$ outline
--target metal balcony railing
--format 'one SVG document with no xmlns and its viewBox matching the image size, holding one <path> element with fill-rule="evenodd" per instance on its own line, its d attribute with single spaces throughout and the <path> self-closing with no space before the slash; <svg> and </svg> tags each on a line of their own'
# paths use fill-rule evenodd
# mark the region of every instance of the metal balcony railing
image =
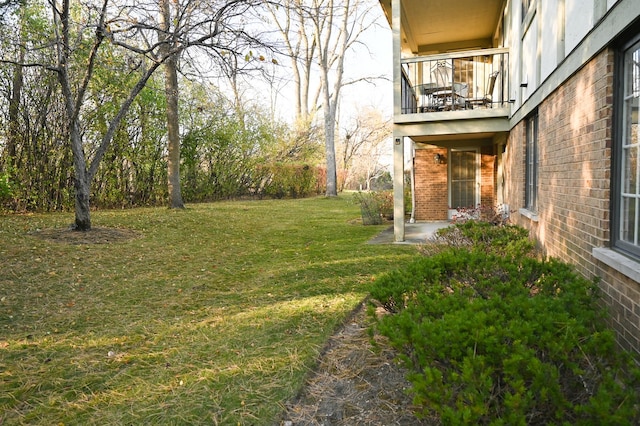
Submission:
<svg viewBox="0 0 640 426">
<path fill-rule="evenodd" d="M 406 114 L 487 108 L 507 105 L 509 90 L 508 61 L 508 49 L 482 49 L 451 54 L 424 56 L 402 60 L 402 96 L 401 113 Z"/>
</svg>

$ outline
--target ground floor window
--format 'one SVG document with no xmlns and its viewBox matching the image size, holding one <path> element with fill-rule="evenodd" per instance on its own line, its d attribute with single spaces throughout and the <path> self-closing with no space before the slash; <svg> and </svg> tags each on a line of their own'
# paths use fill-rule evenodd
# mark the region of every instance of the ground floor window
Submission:
<svg viewBox="0 0 640 426">
<path fill-rule="evenodd" d="M 640 94 L 640 37 L 628 44 L 622 53 L 623 60 L 618 70 L 618 75 L 622 84 L 618 93 L 620 93 L 618 104 L 619 115 L 617 136 L 618 170 L 615 177 L 619 179 L 616 186 L 618 199 L 616 203 L 617 211 L 613 218 L 616 226 L 615 245 L 640 257 L 640 164 L 638 160 L 640 153 L 640 143 L 638 135 L 639 119 L 638 115 Z"/>
<path fill-rule="evenodd" d="M 526 120 L 526 136 L 525 143 L 526 147 L 525 164 L 525 207 L 529 212 L 537 213 L 538 209 L 538 116 L 537 111 Z"/>
</svg>

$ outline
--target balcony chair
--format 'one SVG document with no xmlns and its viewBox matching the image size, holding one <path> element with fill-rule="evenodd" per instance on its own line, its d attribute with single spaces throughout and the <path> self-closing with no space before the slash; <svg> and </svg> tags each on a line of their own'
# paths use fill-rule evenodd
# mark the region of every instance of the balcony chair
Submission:
<svg viewBox="0 0 640 426">
<path fill-rule="evenodd" d="M 468 89 L 468 85 L 464 83 L 453 82 L 453 68 L 449 61 L 438 61 L 431 71 L 431 78 L 435 83 L 435 87 L 430 90 L 428 94 L 428 103 L 430 110 L 447 110 L 465 108 L 467 104 Z"/>
<path fill-rule="evenodd" d="M 487 107 L 488 106 L 492 106 L 492 96 L 495 86 L 496 81 L 499 71 L 495 71 L 490 74 L 488 81 L 486 89 L 482 97 L 471 98 L 466 100 L 467 106 L 473 108 L 475 105 Z"/>
</svg>

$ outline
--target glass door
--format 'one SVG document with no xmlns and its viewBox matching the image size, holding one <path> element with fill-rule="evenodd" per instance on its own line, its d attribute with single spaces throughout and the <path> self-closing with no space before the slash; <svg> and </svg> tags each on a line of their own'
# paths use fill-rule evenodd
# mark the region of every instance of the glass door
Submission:
<svg viewBox="0 0 640 426">
<path fill-rule="evenodd" d="M 449 220 L 459 213 L 457 209 L 462 208 L 476 208 L 479 204 L 479 159 L 478 161 L 479 152 L 475 149 L 453 149 L 450 151 L 449 170 L 450 177 L 449 206 Z"/>
</svg>

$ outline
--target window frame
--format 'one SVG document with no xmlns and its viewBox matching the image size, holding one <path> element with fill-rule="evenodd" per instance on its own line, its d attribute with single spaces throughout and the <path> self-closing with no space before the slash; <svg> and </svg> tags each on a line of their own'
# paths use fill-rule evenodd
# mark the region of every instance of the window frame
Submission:
<svg viewBox="0 0 640 426">
<path fill-rule="evenodd" d="M 524 178 L 525 189 L 524 206 L 526 210 L 532 213 L 538 213 L 539 174 L 539 152 L 538 111 L 536 110 L 525 119 L 525 180 Z"/>
<path fill-rule="evenodd" d="M 612 174 L 613 180 L 612 184 L 611 245 L 616 249 L 636 258 L 640 258 L 640 163 L 640 136 L 636 136 L 636 144 L 627 144 L 627 124 L 626 117 L 630 116 L 627 106 L 628 70 L 626 62 L 628 53 L 635 54 L 640 60 L 640 33 L 619 48 L 617 52 L 615 66 L 614 117 Z M 625 150 L 635 149 L 636 153 L 635 176 L 635 192 L 623 192 L 626 180 L 625 169 L 626 156 Z M 634 235 L 634 241 L 630 242 L 622 236 L 628 230 L 623 226 L 626 211 L 622 204 L 625 198 L 629 200 L 635 200 L 635 208 L 633 229 Z M 640 98 L 640 73 L 636 77 L 635 88 L 631 89 L 637 94 L 631 93 L 629 98 Z"/>
</svg>

